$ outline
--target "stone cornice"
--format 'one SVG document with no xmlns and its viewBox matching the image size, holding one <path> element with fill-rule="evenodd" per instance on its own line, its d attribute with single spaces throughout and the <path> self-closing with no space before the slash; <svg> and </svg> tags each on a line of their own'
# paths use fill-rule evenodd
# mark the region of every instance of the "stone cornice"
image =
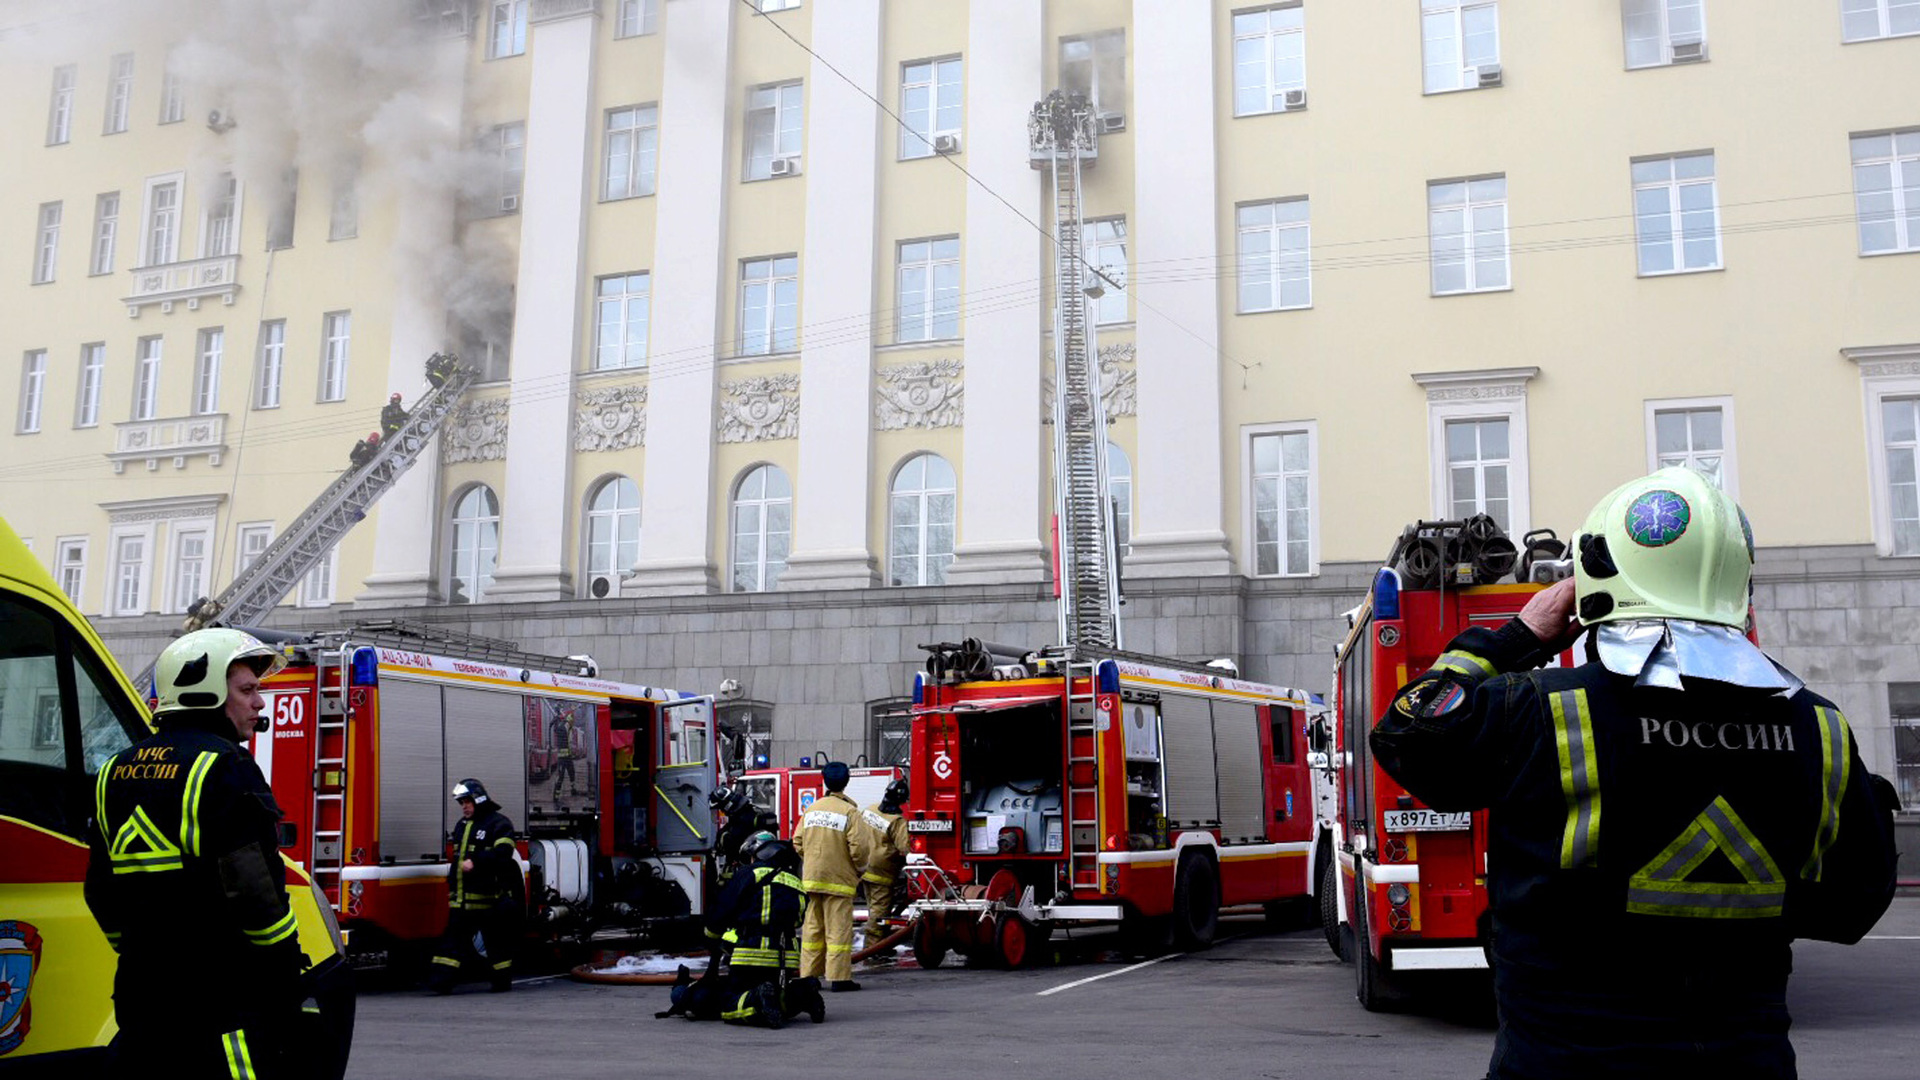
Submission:
<svg viewBox="0 0 1920 1080">
<path fill-rule="evenodd" d="M 1920 375 L 1920 343 L 1846 348 L 1840 350 L 1842 356 L 1858 366 L 1861 376 L 1865 378 L 1882 378 Z"/>
<path fill-rule="evenodd" d="M 212 517 L 227 498 L 223 492 L 205 495 L 175 496 L 147 499 L 100 502 L 98 506 L 109 513 L 110 525 L 115 526 L 148 522 Z"/>
</svg>

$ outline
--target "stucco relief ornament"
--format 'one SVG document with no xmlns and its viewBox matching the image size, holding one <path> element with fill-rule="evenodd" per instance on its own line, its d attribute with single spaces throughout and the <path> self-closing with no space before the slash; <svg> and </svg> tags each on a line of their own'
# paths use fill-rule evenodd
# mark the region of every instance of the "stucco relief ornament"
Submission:
<svg viewBox="0 0 1920 1080">
<path fill-rule="evenodd" d="M 1137 385 L 1136 372 L 1132 366 L 1135 359 L 1135 346 L 1131 343 L 1116 343 L 1099 348 L 1098 365 L 1101 391 L 1106 414 L 1109 418 L 1137 415 Z"/>
<path fill-rule="evenodd" d="M 927 362 L 919 362 L 878 370 L 875 409 L 875 429 L 885 431 L 912 428 L 935 428 L 960 426 L 962 422 L 964 389 L 961 362 L 952 358 Z"/>
<path fill-rule="evenodd" d="M 724 443 L 751 442 L 795 438 L 797 434 L 799 402 L 799 375 L 789 373 L 722 383 L 721 413 L 718 426 L 718 441 Z"/>
<path fill-rule="evenodd" d="M 449 464 L 473 461 L 504 460 L 507 447 L 508 419 L 508 401 L 502 398 L 463 403 L 452 411 L 447 419 L 443 443 L 443 462 Z"/>
<path fill-rule="evenodd" d="M 645 445 L 648 388 L 644 386 L 626 386 L 582 391 L 577 395 L 578 405 L 574 427 L 574 449 L 583 452 L 613 451 Z"/>
</svg>

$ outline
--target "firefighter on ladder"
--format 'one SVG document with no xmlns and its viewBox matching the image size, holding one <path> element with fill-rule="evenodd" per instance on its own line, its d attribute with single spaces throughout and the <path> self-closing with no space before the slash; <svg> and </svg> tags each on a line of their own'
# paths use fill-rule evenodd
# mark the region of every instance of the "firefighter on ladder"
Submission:
<svg viewBox="0 0 1920 1080">
<path fill-rule="evenodd" d="M 448 922 L 432 961 L 428 979 L 430 989 L 437 994 L 451 993 L 464 961 L 475 953 L 473 939 L 477 933 L 483 941 L 493 993 L 511 990 L 511 963 L 524 904 L 512 824 L 478 779 L 467 778 L 454 785 L 452 795 L 461 805 L 463 819 L 448 838 L 453 850 L 448 873 Z"/>
<path fill-rule="evenodd" d="M 285 867 L 278 853 L 276 826 L 280 816 L 266 779 L 239 742 L 266 728 L 259 680 L 285 665 L 284 657 L 243 631 L 221 628 L 195 631 L 170 643 L 155 665 L 156 734 L 109 759 L 98 773 L 84 899 L 119 958 L 113 993 L 119 1030 L 112 1044 L 121 1075 L 161 1070 L 179 1077 L 272 1077 L 293 1075 L 305 1055 L 297 1033 L 303 998 L 301 976 L 306 964 L 286 895 Z"/>
<path fill-rule="evenodd" d="M 867 900 L 869 941 L 876 940 L 873 932 L 890 919 L 894 906 L 897 882 L 906 862 L 910 840 L 901 810 L 909 794 L 908 781 L 904 776 L 891 781 L 877 804 L 861 809 L 855 829 L 862 833 L 867 851 L 867 860 L 862 877 Z"/>
<path fill-rule="evenodd" d="M 821 773 L 827 794 L 813 802 L 802 816 L 794 841 L 803 859 L 802 884 L 808 898 L 801 949 L 803 977 L 825 977 L 832 992 L 859 991 L 860 984 L 852 980 L 852 908 L 860 868 L 868 862 L 864 837 L 852 828 L 860 810 L 843 792 L 851 775 L 844 762 L 826 762 Z"/>
<path fill-rule="evenodd" d="M 1437 811 L 1491 810 L 1487 877 L 1494 923 L 1490 951 L 1500 1020 L 1489 1075 L 1494 1078 L 1615 1076 L 1789 1078 L 1796 1075 L 1785 995 L 1794 938 L 1858 942 L 1890 904 L 1894 883 L 1891 785 L 1867 773 L 1841 711 L 1755 647 L 1742 633 L 1750 609 L 1751 529 L 1734 501 L 1697 472 L 1673 467 L 1621 486 L 1595 506 L 1575 541 L 1575 576 L 1537 594 L 1502 628 L 1471 628 L 1454 638 L 1436 664 L 1395 696 L 1370 738 L 1381 767 Z M 1585 628 L 1587 663 L 1537 671 Z"/>
</svg>

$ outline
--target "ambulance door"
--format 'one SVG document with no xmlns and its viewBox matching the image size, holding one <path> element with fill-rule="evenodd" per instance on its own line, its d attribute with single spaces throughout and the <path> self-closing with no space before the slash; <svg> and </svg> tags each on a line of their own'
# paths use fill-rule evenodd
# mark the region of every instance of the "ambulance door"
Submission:
<svg viewBox="0 0 1920 1080">
<path fill-rule="evenodd" d="M 716 833 L 715 816 L 708 799 L 716 780 L 717 752 L 713 704 L 711 696 L 661 703 L 655 743 L 654 824 L 657 851 L 664 853 L 706 852 L 713 847 Z"/>
</svg>

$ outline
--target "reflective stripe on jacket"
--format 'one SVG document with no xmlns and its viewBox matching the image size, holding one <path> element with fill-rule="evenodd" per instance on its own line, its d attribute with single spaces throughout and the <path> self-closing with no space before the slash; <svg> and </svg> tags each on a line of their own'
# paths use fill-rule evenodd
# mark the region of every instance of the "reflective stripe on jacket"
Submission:
<svg viewBox="0 0 1920 1080">
<path fill-rule="evenodd" d="M 842 793 L 835 792 L 816 799 L 803 814 L 793 844 L 802 856 L 802 886 L 806 892 L 852 896 L 867 858 L 866 841 L 853 827 L 859 809 Z"/>
<path fill-rule="evenodd" d="M 887 884 L 894 881 L 905 864 L 910 840 L 904 816 L 897 812 L 890 813 L 876 804 L 860 809 L 854 826 L 867 850 L 863 880 L 879 884 Z"/>
</svg>

